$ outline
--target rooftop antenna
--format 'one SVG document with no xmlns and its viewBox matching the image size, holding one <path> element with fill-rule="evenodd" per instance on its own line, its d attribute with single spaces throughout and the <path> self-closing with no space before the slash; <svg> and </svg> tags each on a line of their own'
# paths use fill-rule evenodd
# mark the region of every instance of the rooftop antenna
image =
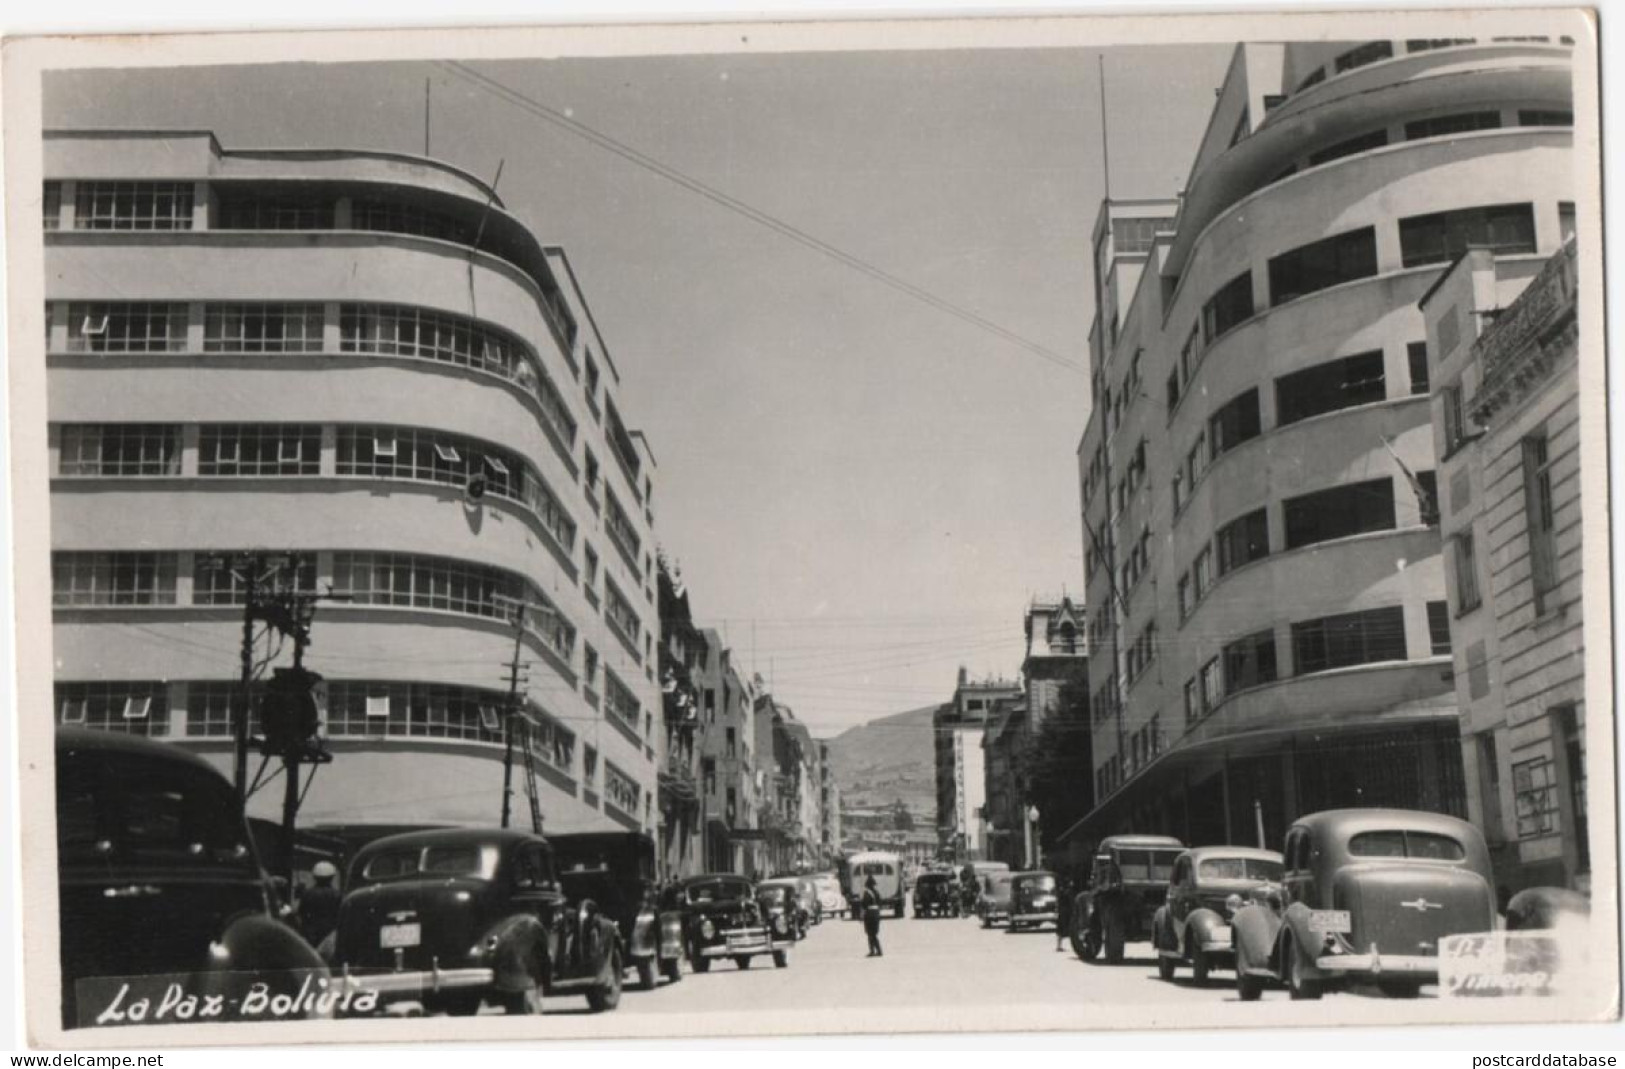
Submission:
<svg viewBox="0 0 1625 1069">
<path fill-rule="evenodd" d="M 1097 63 L 1101 120 L 1101 143 L 1103 167 L 1104 198 L 1109 206 L 1111 198 L 1110 189 L 1108 121 L 1106 98 L 1106 83 L 1104 75 L 1104 52 L 1097 53 Z"/>
</svg>

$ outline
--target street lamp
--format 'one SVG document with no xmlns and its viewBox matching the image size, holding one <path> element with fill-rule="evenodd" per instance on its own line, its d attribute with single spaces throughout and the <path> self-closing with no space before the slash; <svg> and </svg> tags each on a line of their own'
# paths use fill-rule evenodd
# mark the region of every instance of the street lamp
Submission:
<svg viewBox="0 0 1625 1069">
<path fill-rule="evenodd" d="M 1023 823 L 1024 829 L 1026 866 L 1030 869 L 1037 867 L 1038 863 L 1034 839 L 1034 827 L 1039 823 L 1040 813 L 1036 806 L 1030 805 L 1025 810 Z"/>
</svg>

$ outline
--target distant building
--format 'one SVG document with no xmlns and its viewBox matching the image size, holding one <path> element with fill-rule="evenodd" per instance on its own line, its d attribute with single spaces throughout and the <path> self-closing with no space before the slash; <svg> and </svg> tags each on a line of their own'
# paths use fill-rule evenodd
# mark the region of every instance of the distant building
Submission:
<svg viewBox="0 0 1625 1069">
<path fill-rule="evenodd" d="M 1015 870 L 1026 866 L 1029 830 L 1025 827 L 1028 798 L 1022 759 L 1030 736 L 1028 707 L 1024 698 L 998 699 L 981 739 L 984 765 L 985 799 L 982 809 L 987 859 L 1007 862 Z"/>
<path fill-rule="evenodd" d="M 763 767 L 771 762 L 758 747 L 755 724 L 756 696 L 752 682 L 741 676 L 733 655 L 715 629 L 704 629 L 704 655 L 698 681 L 700 713 L 703 726 L 703 750 L 700 769 L 702 816 L 705 828 L 705 871 L 763 875 L 767 866 L 766 848 L 758 814 L 768 786 Z"/>
<path fill-rule="evenodd" d="M 1496 256 L 1489 248 L 1470 248 L 1422 300 L 1433 370 L 1433 429 L 1440 462 L 1441 531 L 1448 555 L 1447 580 L 1469 817 L 1487 834 L 1501 887 L 1510 893 L 1535 884 L 1591 888 L 1586 785 L 1579 391 L 1576 313 L 1576 245 L 1572 239 L 1553 256 Z"/>
<path fill-rule="evenodd" d="M 960 669 L 954 697 L 938 709 L 933 718 L 937 791 L 938 848 L 947 856 L 966 860 L 986 858 L 987 850 L 985 813 L 986 783 L 982 737 L 998 702 L 1018 699 L 1022 693 L 1019 684 L 1004 680 L 970 682 L 965 668 Z"/>
<path fill-rule="evenodd" d="M 1087 615 L 1082 605 L 1074 603 L 1064 595 L 1058 602 L 1033 602 L 1027 610 L 1024 621 L 1025 651 L 1021 672 L 1025 693 L 1028 725 L 1035 728 L 1055 711 L 1063 685 L 1076 679 L 1087 682 L 1088 652 L 1086 637 Z"/>
<path fill-rule="evenodd" d="M 820 867 L 831 866 L 841 851 L 842 835 L 842 819 L 840 789 L 834 772 L 828 740 L 818 740 L 820 797 Z"/>
</svg>

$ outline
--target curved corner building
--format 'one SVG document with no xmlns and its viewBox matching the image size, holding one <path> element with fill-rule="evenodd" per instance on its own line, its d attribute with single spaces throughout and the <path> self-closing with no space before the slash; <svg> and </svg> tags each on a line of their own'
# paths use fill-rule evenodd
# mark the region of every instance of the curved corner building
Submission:
<svg viewBox="0 0 1625 1069">
<path fill-rule="evenodd" d="M 1096 230 L 1097 303 L 1092 339 L 1093 407 L 1079 450 L 1091 647 L 1090 670 L 1096 808 L 1066 835 L 1072 846 L 1124 831 L 1173 833 L 1192 843 L 1275 843 L 1298 814 L 1336 806 L 1387 805 L 1465 813 L 1429 408 L 1430 359 L 1419 301 L 1447 265 L 1470 246 L 1490 246 L 1499 260 L 1547 258 L 1571 229 L 1571 41 L 1527 37 L 1238 46 L 1180 200 L 1106 202 Z"/>
<path fill-rule="evenodd" d="M 502 719 L 516 640 L 510 606 L 530 605 L 518 642 L 522 707 L 532 724 L 546 830 L 654 830 L 657 763 L 652 453 L 618 411 L 618 374 L 561 249 L 541 244 L 484 182 L 436 160 L 368 151 L 225 150 L 207 131 L 49 131 L 44 138 L 47 328 L 57 722 L 153 735 L 198 751 L 232 774 L 231 709 L 239 677 L 245 586 L 226 564 L 247 550 L 300 553 L 299 588 L 333 593 L 317 607 L 305 664 L 327 678 L 331 764 L 319 768 L 300 814 L 301 827 L 496 824 L 503 793 Z M 281 784 L 250 799 L 250 814 L 280 819 Z M 514 820 L 529 824 L 522 764 L 514 769 Z"/>
</svg>

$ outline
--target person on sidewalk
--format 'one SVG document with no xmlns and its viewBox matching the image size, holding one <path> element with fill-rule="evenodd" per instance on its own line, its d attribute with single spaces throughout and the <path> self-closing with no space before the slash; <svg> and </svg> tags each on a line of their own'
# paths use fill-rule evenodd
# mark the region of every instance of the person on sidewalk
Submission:
<svg viewBox="0 0 1625 1069">
<path fill-rule="evenodd" d="M 1070 931 L 1073 908 L 1073 888 L 1070 880 L 1064 878 L 1058 881 L 1057 896 L 1056 951 L 1063 951 L 1063 942 Z"/>
<path fill-rule="evenodd" d="M 866 878 L 861 903 L 862 917 L 869 948 L 868 957 L 883 956 L 879 935 L 881 919 L 881 901 L 874 876 Z"/>
</svg>

